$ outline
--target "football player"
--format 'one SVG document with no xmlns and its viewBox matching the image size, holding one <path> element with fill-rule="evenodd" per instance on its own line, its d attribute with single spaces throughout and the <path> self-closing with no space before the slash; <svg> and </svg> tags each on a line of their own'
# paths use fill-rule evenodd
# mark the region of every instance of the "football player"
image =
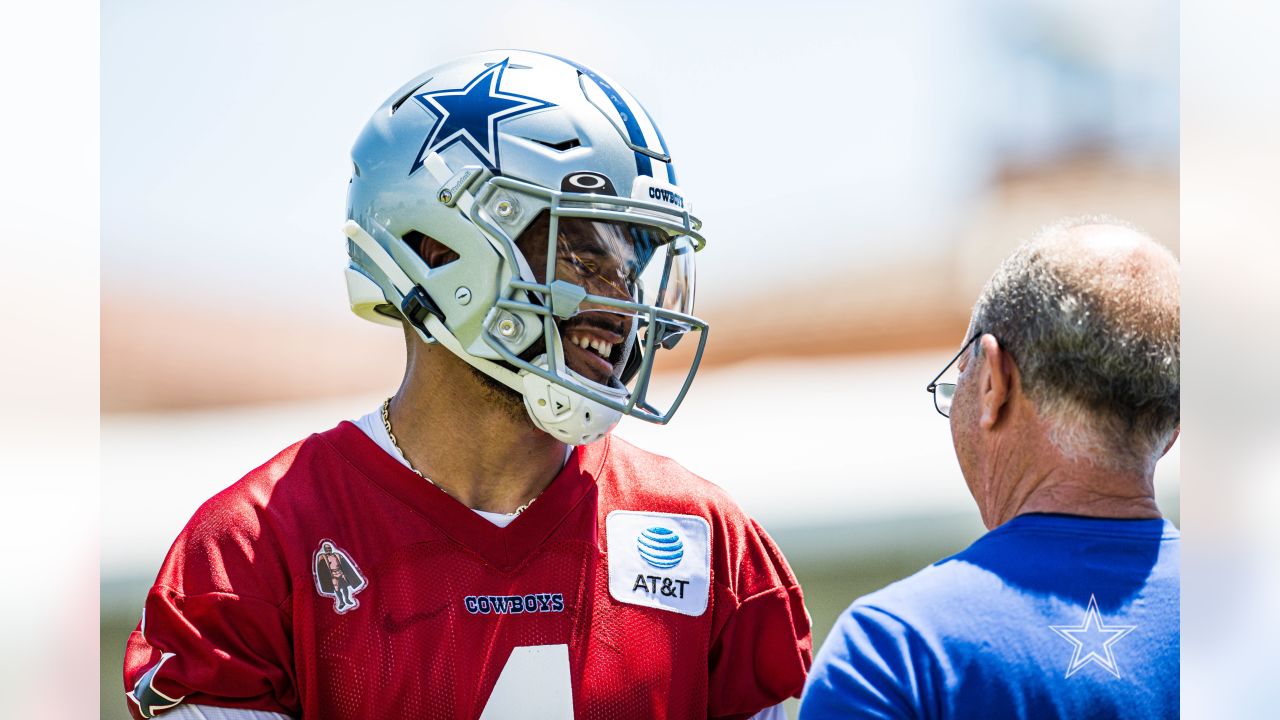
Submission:
<svg viewBox="0 0 1280 720">
<path fill-rule="evenodd" d="M 778 718 L 781 701 L 800 692 L 812 657 L 809 621 L 796 580 L 774 542 L 723 491 L 674 463 L 609 435 L 623 415 L 666 424 L 685 395 L 702 354 L 708 326 L 693 315 L 695 253 L 706 243 L 680 187 L 665 142 L 644 108 L 615 82 L 569 60 L 535 52 L 493 51 L 464 57 L 422 73 L 380 106 L 354 145 L 346 228 L 350 261 L 346 276 L 352 309 L 361 317 L 404 329 L 407 345 L 406 376 L 397 392 L 369 414 L 298 442 L 201 506 L 172 546 L 128 643 L 123 677 L 134 717 L 317 718 Z"/>
</svg>

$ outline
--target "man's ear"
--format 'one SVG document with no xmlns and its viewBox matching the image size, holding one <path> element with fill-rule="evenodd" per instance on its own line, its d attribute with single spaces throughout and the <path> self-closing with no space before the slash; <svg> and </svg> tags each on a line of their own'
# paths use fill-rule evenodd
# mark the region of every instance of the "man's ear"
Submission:
<svg viewBox="0 0 1280 720">
<path fill-rule="evenodd" d="M 980 426 L 986 430 L 991 430 L 998 424 L 1018 382 L 1017 369 L 1011 357 L 1001 348 L 993 335 L 985 334 L 979 340 L 982 355 L 979 370 L 979 380 Z"/>
<path fill-rule="evenodd" d="M 459 259 L 458 254 L 436 239 L 416 231 L 411 231 L 404 236 L 404 241 L 422 257 L 427 266 L 434 269 Z"/>
<path fill-rule="evenodd" d="M 1160 455 L 1161 458 L 1169 451 L 1177 440 L 1180 434 L 1180 425 L 1175 428 L 1172 435 Z"/>
</svg>

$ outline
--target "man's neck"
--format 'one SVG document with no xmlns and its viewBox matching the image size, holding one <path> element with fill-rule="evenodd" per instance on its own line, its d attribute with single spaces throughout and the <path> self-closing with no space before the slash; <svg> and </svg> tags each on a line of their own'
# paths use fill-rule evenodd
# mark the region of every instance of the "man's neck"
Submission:
<svg viewBox="0 0 1280 720">
<path fill-rule="evenodd" d="M 398 446 L 411 466 L 426 476 L 448 494 L 471 509 L 509 514 L 539 496 L 561 470 L 566 456 L 566 446 L 533 426 L 516 399 L 491 387 L 454 358 L 438 358 L 445 361 L 428 373 L 422 365 L 411 363 L 410 372 L 389 405 L 389 418 Z"/>
<path fill-rule="evenodd" d="M 980 502 L 984 522 L 988 528 L 993 528 L 1019 515 L 1030 513 L 1054 513 L 1116 519 L 1159 518 L 1161 514 L 1154 498 L 1153 468 L 1137 469 L 1114 468 L 1088 459 L 1068 459 L 1052 449 L 1042 452 L 1022 455 L 1036 460 L 1021 467 L 1015 465 L 995 470 L 985 500 Z"/>
<path fill-rule="evenodd" d="M 1069 483 L 1057 484 L 1047 483 L 1034 490 L 1017 509 L 1013 516 L 1030 513 L 1054 513 L 1103 518 L 1125 519 L 1160 518 L 1161 514 L 1150 489 L 1142 487 L 1136 483 L 1124 483 L 1120 489 L 1110 488 L 1105 491 L 1089 485 Z"/>
</svg>

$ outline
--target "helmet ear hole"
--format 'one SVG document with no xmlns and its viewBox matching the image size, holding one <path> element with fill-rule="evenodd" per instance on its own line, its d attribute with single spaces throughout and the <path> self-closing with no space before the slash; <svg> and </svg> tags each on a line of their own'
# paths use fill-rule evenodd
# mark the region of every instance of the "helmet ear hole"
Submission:
<svg viewBox="0 0 1280 720">
<path fill-rule="evenodd" d="M 420 256 L 428 267 L 434 269 L 444 266 L 459 259 L 459 254 L 439 241 L 418 231 L 414 230 L 405 234 L 401 239 Z"/>
<path fill-rule="evenodd" d="M 532 259 L 545 260 L 549 240 L 550 220 L 550 211 L 544 209 L 522 230 L 515 240 L 516 249 L 533 265 Z M 534 271 L 542 271 L 542 266 L 538 265 Z"/>
</svg>

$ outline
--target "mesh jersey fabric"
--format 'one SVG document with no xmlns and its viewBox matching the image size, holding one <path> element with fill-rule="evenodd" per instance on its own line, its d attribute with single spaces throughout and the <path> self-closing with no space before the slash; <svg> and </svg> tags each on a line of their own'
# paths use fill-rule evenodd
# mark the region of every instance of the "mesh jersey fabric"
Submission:
<svg viewBox="0 0 1280 720">
<path fill-rule="evenodd" d="M 574 717 L 591 719 L 745 717 L 799 693 L 811 658 L 809 621 L 796 580 L 769 536 L 719 489 L 676 464 L 611 437 L 577 450 L 540 498 L 506 528 L 496 527 L 408 470 L 349 422 L 299 442 L 201 506 L 173 545 L 146 600 L 143 620 L 129 638 L 124 667 L 125 688 L 135 690 L 140 679 L 162 696 L 202 705 L 259 709 L 304 718 L 480 718 L 500 676 L 518 648 L 566 646 Z M 605 518 L 614 509 L 702 517 L 710 529 L 710 585 L 705 612 L 689 615 L 617 601 L 610 594 Z M 129 703 L 135 718 L 144 716 L 138 703 Z"/>
</svg>

